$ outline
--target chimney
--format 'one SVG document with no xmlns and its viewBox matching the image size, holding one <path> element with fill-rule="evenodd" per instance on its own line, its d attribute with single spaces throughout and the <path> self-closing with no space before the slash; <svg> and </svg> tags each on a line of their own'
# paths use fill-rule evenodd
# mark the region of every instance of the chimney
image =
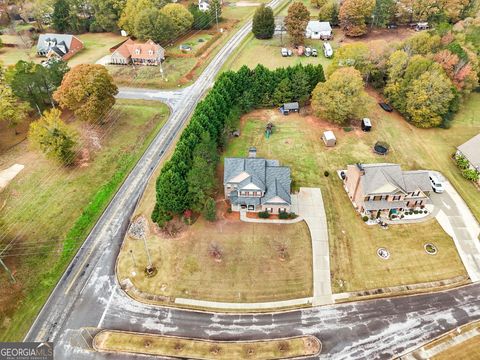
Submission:
<svg viewBox="0 0 480 360">
<path fill-rule="evenodd" d="M 251 158 L 256 158 L 256 147 L 251 147 L 249 148 L 248 157 Z"/>
</svg>

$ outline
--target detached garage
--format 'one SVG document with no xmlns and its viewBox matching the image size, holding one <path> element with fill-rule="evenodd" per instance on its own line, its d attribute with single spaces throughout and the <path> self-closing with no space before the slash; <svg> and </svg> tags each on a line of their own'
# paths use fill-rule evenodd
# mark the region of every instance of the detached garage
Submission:
<svg viewBox="0 0 480 360">
<path fill-rule="evenodd" d="M 336 145 L 336 138 L 333 132 L 334 131 L 325 131 L 323 134 L 322 139 L 327 147 L 332 147 Z"/>
</svg>

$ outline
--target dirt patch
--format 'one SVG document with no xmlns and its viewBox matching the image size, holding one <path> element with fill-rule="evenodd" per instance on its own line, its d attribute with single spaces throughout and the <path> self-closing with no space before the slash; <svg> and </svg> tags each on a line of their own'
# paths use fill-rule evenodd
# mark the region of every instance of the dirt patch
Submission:
<svg viewBox="0 0 480 360">
<path fill-rule="evenodd" d="M 376 40 L 383 40 L 388 43 L 395 42 L 399 42 L 417 33 L 414 30 L 407 27 L 399 27 L 396 29 L 373 29 L 367 34 L 363 36 L 359 37 L 348 37 L 344 35 L 341 29 L 334 29 L 335 37 L 342 43 L 364 42 L 368 42 Z"/>
<path fill-rule="evenodd" d="M 0 192 L 7 187 L 10 182 L 24 169 L 24 165 L 20 164 L 15 164 L 4 170 L 0 171 Z"/>
</svg>

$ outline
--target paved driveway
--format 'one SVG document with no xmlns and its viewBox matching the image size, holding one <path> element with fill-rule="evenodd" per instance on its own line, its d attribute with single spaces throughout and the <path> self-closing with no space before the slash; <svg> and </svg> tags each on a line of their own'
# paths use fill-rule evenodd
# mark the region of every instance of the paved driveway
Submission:
<svg viewBox="0 0 480 360">
<path fill-rule="evenodd" d="M 319 305 L 331 304 L 333 302 L 330 278 L 329 251 L 329 247 L 327 225 L 326 216 L 321 191 L 319 188 L 300 188 L 299 193 L 294 201 L 294 208 L 298 208 L 298 214 L 304 218 L 309 228 L 312 240 L 313 264 L 313 288 L 314 292 L 313 303 L 314 306 Z"/>
<path fill-rule="evenodd" d="M 474 282 L 480 280 L 480 243 L 479 238 L 480 230 L 480 226 L 468 207 L 452 185 L 448 181 L 444 181 L 445 192 L 441 194 L 432 193 L 431 198 L 433 203 L 436 207 L 435 214 L 437 220 L 445 231 L 452 237 L 454 241 L 462 261 L 470 278 Z"/>
</svg>

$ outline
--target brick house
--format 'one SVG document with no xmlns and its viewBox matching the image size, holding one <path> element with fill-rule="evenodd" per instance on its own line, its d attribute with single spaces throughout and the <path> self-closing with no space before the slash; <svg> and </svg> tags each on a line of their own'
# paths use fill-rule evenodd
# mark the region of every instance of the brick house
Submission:
<svg viewBox="0 0 480 360">
<path fill-rule="evenodd" d="M 62 34 L 56 34 L 49 33 L 45 34 L 41 34 L 38 39 L 37 46 L 37 55 L 40 56 L 50 58 L 58 58 L 66 61 L 76 54 L 78 52 L 84 48 L 83 42 L 74 35 Z"/>
<path fill-rule="evenodd" d="M 291 204 L 290 188 L 291 184 L 291 176 L 289 167 L 280 166 L 278 160 L 270 160 L 256 157 L 256 148 L 250 148 L 248 158 L 225 158 L 224 163 L 224 187 L 225 199 L 230 200 L 232 211 L 242 211 L 253 212 L 266 211 L 270 213 L 277 214 L 281 212 L 290 212 Z"/>
<path fill-rule="evenodd" d="M 112 52 L 110 60 L 110 63 L 116 65 L 127 65 L 132 63 L 135 65 L 147 65 L 158 66 L 165 58 L 165 51 L 163 47 L 150 40 L 144 43 L 135 42 L 131 39 L 128 39 Z"/>
<path fill-rule="evenodd" d="M 362 164 L 348 165 L 344 182 L 345 188 L 351 201 L 356 209 L 361 213 L 376 216 L 394 211 L 401 211 L 408 208 L 413 208 L 422 207 L 430 202 L 429 194 L 432 189 L 429 179 L 428 171 L 402 171 L 400 165 L 387 163 L 381 163 L 377 164 Z"/>
</svg>

